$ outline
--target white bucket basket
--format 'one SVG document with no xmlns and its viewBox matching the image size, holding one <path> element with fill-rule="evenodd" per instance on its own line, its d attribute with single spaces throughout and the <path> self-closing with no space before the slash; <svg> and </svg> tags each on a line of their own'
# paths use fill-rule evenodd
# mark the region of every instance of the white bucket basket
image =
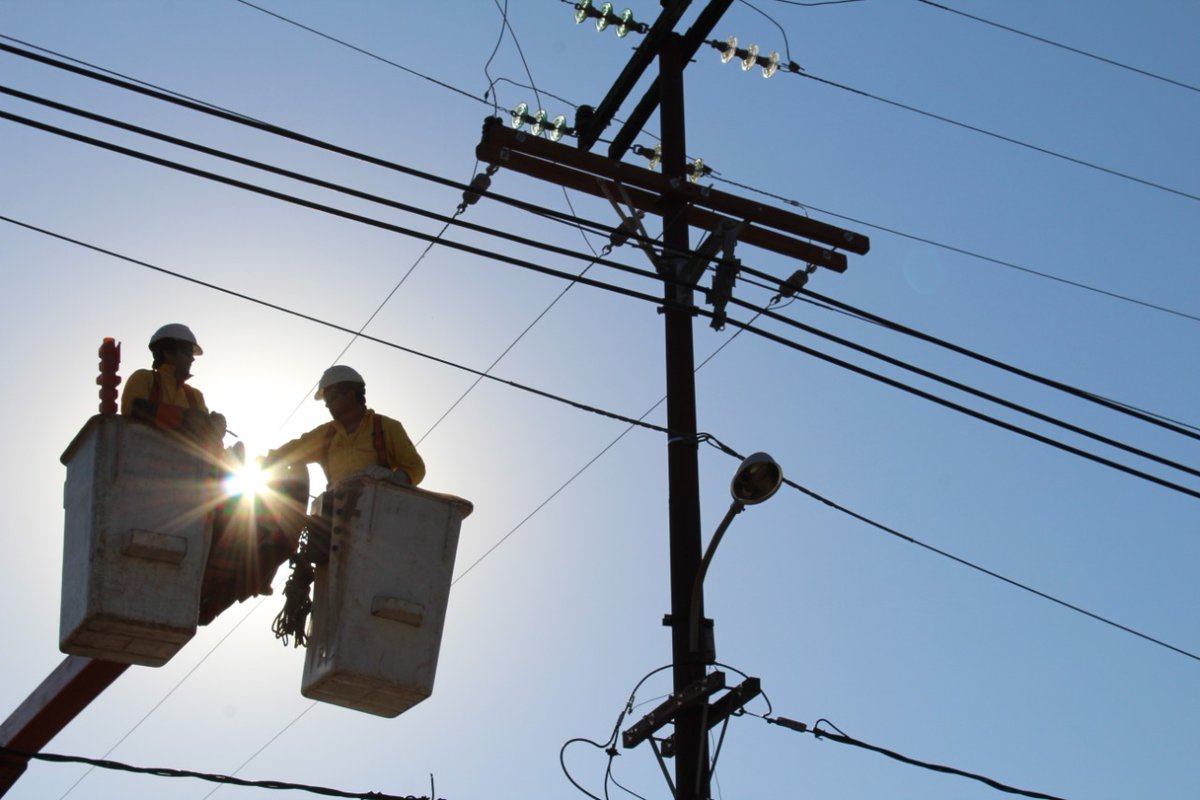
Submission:
<svg viewBox="0 0 1200 800">
<path fill-rule="evenodd" d="M 65 653 L 124 663 L 158 667 L 165 663 L 195 634 L 201 586 L 211 534 L 211 513 L 220 493 L 209 461 L 152 427 L 116 416 L 96 416 L 87 422 L 61 457 L 68 470 L 64 493 L 65 522 L 59 647 Z"/>
<path fill-rule="evenodd" d="M 306 697 L 386 717 L 396 716 L 432 694 L 461 521 L 472 511 L 472 504 L 461 498 L 366 478 L 350 478 L 335 486 L 329 563 L 316 569 L 312 615 L 312 633 L 309 639 L 301 690 Z"/>
</svg>

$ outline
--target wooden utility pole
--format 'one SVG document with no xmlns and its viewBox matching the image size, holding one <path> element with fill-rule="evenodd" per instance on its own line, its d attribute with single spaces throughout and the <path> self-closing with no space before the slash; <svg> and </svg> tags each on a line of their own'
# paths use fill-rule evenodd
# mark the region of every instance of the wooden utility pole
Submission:
<svg viewBox="0 0 1200 800">
<path fill-rule="evenodd" d="M 688 233 L 692 224 L 712 232 L 736 230 L 737 240 L 841 273 L 848 267 L 844 251 L 863 254 L 870 248 L 866 236 L 688 182 L 683 71 L 733 0 L 710 0 L 683 35 L 674 31 L 690 0 L 660 0 L 664 8 L 601 103 L 594 109 L 581 105 L 575 124 L 578 150 L 508 128 L 499 120 L 488 120 L 477 154 L 481 161 L 541 178 L 565 187 L 610 198 L 619 197 L 634 208 L 663 217 L 663 253 L 654 263 L 663 282 L 667 420 L 671 609 L 664 621 L 672 629 L 673 696 L 622 734 L 625 748 L 634 747 L 670 722 L 675 733 L 661 743 L 660 755 L 675 758 L 674 796 L 679 800 L 707 800 L 710 796 L 708 731 L 759 693 L 758 679 L 750 678 L 711 704 L 708 698 L 726 688 L 722 672 L 707 673 L 716 656 L 710 622 L 703 617 L 702 585 L 696 579 L 702 561 L 693 329 L 695 283 L 704 272 L 705 262 L 694 257 Z M 608 159 L 589 152 L 644 72 L 657 59 L 660 73 L 609 146 Z M 620 162 L 655 109 L 659 109 L 662 174 Z M 694 602 L 699 613 L 702 629 L 696 646 L 689 625 Z"/>
</svg>

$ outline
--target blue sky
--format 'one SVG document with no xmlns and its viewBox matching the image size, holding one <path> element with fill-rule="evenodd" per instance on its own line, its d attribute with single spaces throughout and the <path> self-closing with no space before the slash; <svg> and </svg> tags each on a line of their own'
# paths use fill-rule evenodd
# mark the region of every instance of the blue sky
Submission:
<svg viewBox="0 0 1200 800">
<path fill-rule="evenodd" d="M 811 290 L 1057 381 L 1196 426 L 1200 284 L 1194 236 L 1200 191 L 1200 92 L 1020 37 L 915 0 L 876 0 L 817 7 L 766 1 L 734 4 L 713 33 L 787 53 L 810 74 L 1136 178 L 1142 183 L 967 130 L 799 76 L 746 74 L 705 47 L 686 71 L 687 151 L 713 168 L 712 185 L 869 234 L 873 247 L 843 274 L 817 271 Z M 279 598 L 234 607 L 162 669 L 132 669 L 48 746 L 48 752 L 399 794 L 464 798 L 488 795 L 580 796 L 559 770 L 559 748 L 573 736 L 604 741 L 638 680 L 669 660 L 665 437 L 654 433 L 625 425 L 486 380 L 439 423 L 474 375 L 361 339 L 341 358 L 366 376 L 370 405 L 405 422 L 429 465 L 428 487 L 469 498 L 434 697 L 392 721 L 313 703 L 298 694 L 303 657 L 269 634 Z M 705 580 L 720 662 L 759 678 L 776 714 L 811 723 L 824 717 L 859 740 L 1068 798 L 1196 797 L 1200 663 L 914 546 L 787 489 L 736 518 Z M 793 481 L 908 536 L 1194 654 L 1200 651 L 1195 569 L 1200 553 L 1198 499 L 1021 437 L 747 333 L 715 332 L 697 322 L 697 360 L 730 343 L 697 374 L 699 427 L 739 451 L 770 451 Z M 233 0 L 194 3 L 0 0 L 0 34 L 358 151 L 464 183 L 478 170 L 473 153 L 484 117 L 526 102 L 553 115 L 601 100 L 637 42 L 574 24 L 569 4 L 553 1 L 502 2 L 258 2 L 260 6 L 388 60 L 373 58 Z M 0 299 L 8 451 L 1 490 L 10 516 L 0 543 L 5 649 L 0 709 L 13 710 L 57 663 L 64 448 L 95 409 L 96 348 L 104 335 L 124 341 L 124 375 L 150 361 L 144 342 L 162 322 L 186 321 L 205 347 L 193 380 L 255 454 L 324 421 L 308 389 L 350 341 L 349 335 L 7 223 L 0 223 L 0 259 L 9 288 Z M 366 333 L 474 369 L 485 370 L 563 290 L 565 282 L 455 250 L 354 223 L 3 121 L 0 126 L 0 215 L 357 330 L 403 278 Z M 651 305 L 575 285 L 498 364 L 496 376 L 637 418 L 664 395 L 661 318 Z M 145 98 L 2 53 L 3 85 L 449 215 L 460 192 Z M 729 724 L 715 778 L 718 798 L 786 791 L 832 797 L 987 798 L 995 791 L 742 717 Z M 947 5 L 1189 85 L 1200 86 L 1200 7 L 1186 3 L 981 2 Z M 1183 464 L 1198 464 L 1196 442 L 846 316 L 796 301 L 780 314 Z M 0 109 L 433 235 L 442 223 L 277 178 L 4 97 Z M 105 773 L 34 763 L 9 798 L 206 797 L 210 784 Z M 772 321 L 763 329 L 1197 491 L 1199 480 L 935 385 Z M 604 239 L 485 199 L 462 219 L 591 254 Z M 502 170 L 492 179 L 495 192 L 610 225 L 618 219 L 607 204 Z M 735 460 L 700 448 L 705 540 L 723 515 Z M 645 798 L 670 796 L 646 746 L 615 759 L 615 778 Z M 446 238 L 576 273 L 586 264 L 454 229 Z M 565 751 L 574 780 L 603 797 L 606 756 L 584 743 Z M 741 245 L 743 263 L 783 279 L 802 264 Z M 638 691 L 635 716 L 650 710 L 671 687 L 661 672 Z M 588 276 L 653 293 L 653 283 L 594 266 Z M 762 306 L 772 293 L 740 281 L 735 296 Z M 625 246 L 613 258 L 646 269 L 645 254 Z M 257 797 L 265 791 L 225 787 L 218 797 Z M 631 9 L 651 22 L 656 2 Z M 657 120 L 636 141 L 653 146 Z"/>
</svg>

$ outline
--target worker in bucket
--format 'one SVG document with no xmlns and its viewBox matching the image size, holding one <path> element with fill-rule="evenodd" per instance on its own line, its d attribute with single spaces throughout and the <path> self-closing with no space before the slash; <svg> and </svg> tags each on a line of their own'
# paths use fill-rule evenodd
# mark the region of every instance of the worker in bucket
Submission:
<svg viewBox="0 0 1200 800">
<path fill-rule="evenodd" d="M 279 464 L 320 463 L 328 481 L 332 485 L 353 474 L 362 473 L 413 485 L 419 484 L 425 475 L 425 465 L 401 423 L 367 408 L 364 379 L 355 369 L 337 364 L 324 371 L 314 399 L 324 402 L 332 420 L 269 452 L 264 461 L 263 468 Z"/>
<path fill-rule="evenodd" d="M 153 359 L 151 369 L 138 369 L 129 376 L 121 396 L 121 414 L 181 433 L 211 452 L 219 452 L 227 428 L 224 415 L 208 411 L 202 392 L 186 383 L 191 376 L 191 367 L 195 357 L 203 353 L 194 334 L 185 324 L 172 323 L 161 326 L 151 337 L 149 346 Z"/>
<path fill-rule="evenodd" d="M 291 559 L 292 572 L 284 588 L 285 604 L 272 627 L 285 644 L 291 639 L 297 647 L 307 644 L 307 619 L 311 602 L 309 597 L 316 566 L 328 562 L 331 544 L 334 485 L 353 475 L 359 475 L 413 485 L 420 483 L 425 474 L 425 465 L 400 422 L 377 413 L 366 406 L 365 379 L 355 370 L 345 365 L 335 365 L 324 371 L 314 398 L 324 402 L 332 420 L 269 452 L 263 462 L 263 469 L 282 464 L 320 463 L 331 486 L 319 501 L 320 514 L 310 517 L 298 550 Z"/>
</svg>

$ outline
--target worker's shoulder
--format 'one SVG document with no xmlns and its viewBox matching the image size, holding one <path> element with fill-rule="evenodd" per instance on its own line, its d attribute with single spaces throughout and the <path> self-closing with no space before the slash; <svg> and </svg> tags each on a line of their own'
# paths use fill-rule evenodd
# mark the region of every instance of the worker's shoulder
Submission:
<svg viewBox="0 0 1200 800">
<path fill-rule="evenodd" d="M 399 420 L 369 409 L 369 411 L 380 423 L 385 429 L 390 428 L 403 430 L 404 426 Z"/>
</svg>

